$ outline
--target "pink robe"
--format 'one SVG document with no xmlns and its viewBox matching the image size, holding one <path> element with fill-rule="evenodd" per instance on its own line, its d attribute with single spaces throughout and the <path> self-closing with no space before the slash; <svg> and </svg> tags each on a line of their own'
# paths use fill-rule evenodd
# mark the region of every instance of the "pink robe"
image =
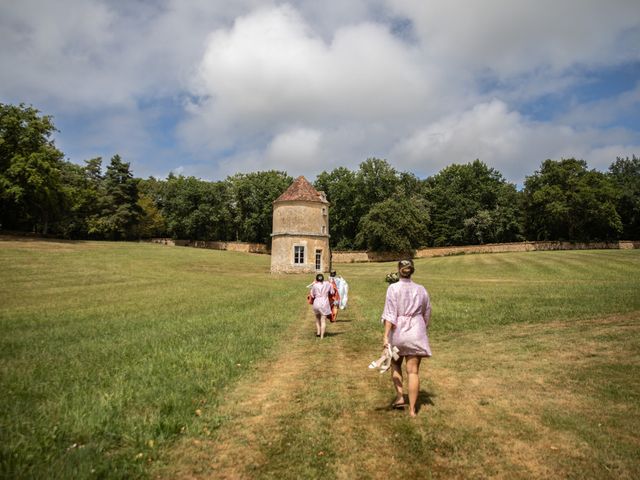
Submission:
<svg viewBox="0 0 640 480">
<path fill-rule="evenodd" d="M 429 357 L 432 355 L 428 337 L 428 329 L 431 313 L 431 308 L 429 296 L 425 288 L 409 279 L 400 278 L 399 282 L 392 284 L 388 287 L 382 319 L 388 321 L 394 325 L 389 334 L 389 343 L 399 349 L 399 356 L 425 356 Z"/>
<path fill-rule="evenodd" d="M 327 281 L 319 282 L 315 281 L 311 287 L 310 294 L 314 297 L 313 306 L 314 313 L 323 315 L 330 316 L 331 312 L 331 307 L 328 296 L 334 293 L 334 287 Z"/>
</svg>

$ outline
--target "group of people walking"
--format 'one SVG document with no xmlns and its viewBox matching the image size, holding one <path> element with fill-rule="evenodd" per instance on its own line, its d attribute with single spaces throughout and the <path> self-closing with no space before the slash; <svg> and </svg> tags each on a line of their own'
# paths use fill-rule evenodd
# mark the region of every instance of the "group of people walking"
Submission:
<svg viewBox="0 0 640 480">
<path fill-rule="evenodd" d="M 410 416 L 415 417 L 420 386 L 419 371 L 422 358 L 432 356 L 428 334 L 431 311 L 430 297 L 425 287 L 412 281 L 411 277 L 415 271 L 414 262 L 409 259 L 398 262 L 397 282 L 395 275 L 387 290 L 385 303 L 381 318 L 384 327 L 383 340 L 383 356 L 370 364 L 370 368 L 380 368 L 386 361 L 386 369 L 390 366 L 392 373 L 392 381 L 395 393 L 395 398 L 391 405 L 392 408 L 403 408 L 407 406 L 404 395 L 402 366 L 404 362 L 408 380 L 408 404 Z M 316 320 L 316 336 L 321 338 L 325 336 L 327 319 L 331 320 L 332 308 L 340 305 L 339 295 L 335 272 L 331 272 L 330 281 L 325 281 L 323 274 L 317 274 L 315 281 L 310 287 L 310 297 Z"/>
<path fill-rule="evenodd" d="M 325 281 L 324 275 L 320 273 L 316 275 L 314 283 L 310 285 L 311 288 L 308 297 L 309 303 L 313 305 L 313 309 L 316 320 L 316 337 L 323 339 L 326 332 L 326 325 L 327 319 L 331 322 L 335 322 L 338 315 L 338 311 L 343 309 L 347 306 L 348 283 L 334 271 L 331 271 L 329 281 Z"/>
</svg>

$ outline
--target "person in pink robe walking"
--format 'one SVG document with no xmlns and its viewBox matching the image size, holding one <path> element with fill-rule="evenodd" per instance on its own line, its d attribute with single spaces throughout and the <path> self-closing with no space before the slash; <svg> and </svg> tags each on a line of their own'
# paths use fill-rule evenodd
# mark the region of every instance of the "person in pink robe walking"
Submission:
<svg viewBox="0 0 640 480">
<path fill-rule="evenodd" d="M 326 329 L 326 320 L 331 314 L 331 306 L 329 298 L 329 295 L 333 295 L 335 291 L 331 283 L 323 280 L 325 279 L 322 273 L 316 275 L 316 281 L 311 285 L 310 294 L 313 299 L 313 309 L 316 319 L 316 336 L 322 339 L 324 338 Z"/>
<path fill-rule="evenodd" d="M 397 395 L 392 405 L 395 408 L 403 408 L 405 404 L 403 389 L 402 363 L 405 358 L 408 381 L 409 413 L 412 417 L 416 415 L 416 406 L 419 389 L 419 370 L 421 359 L 432 355 L 429 343 L 428 330 L 431 313 L 430 299 L 425 287 L 412 281 L 411 277 L 415 270 L 413 260 L 403 260 L 398 263 L 399 281 L 388 286 L 386 299 L 382 317 L 384 328 L 383 346 L 391 345 L 398 348 L 399 360 L 392 360 L 392 380 Z"/>
</svg>

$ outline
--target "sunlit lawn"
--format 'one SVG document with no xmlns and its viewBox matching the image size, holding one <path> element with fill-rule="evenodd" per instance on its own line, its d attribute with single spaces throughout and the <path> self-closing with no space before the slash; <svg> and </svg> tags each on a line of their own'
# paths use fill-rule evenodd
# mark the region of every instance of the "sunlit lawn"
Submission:
<svg viewBox="0 0 640 480">
<path fill-rule="evenodd" d="M 417 260 L 415 279 L 429 289 L 433 306 L 431 337 L 434 357 L 423 364 L 424 399 L 432 402 L 419 422 L 396 425 L 400 450 L 419 451 L 423 470 L 417 462 L 407 466 L 406 474 L 421 472 L 428 478 L 482 478 L 494 476 L 512 478 L 640 478 L 640 283 L 640 251 L 602 251 L 542 252 L 473 255 Z M 351 341 L 364 351 L 380 340 L 379 318 L 385 289 L 384 275 L 393 270 L 393 264 L 347 265 L 340 269 L 350 280 L 364 317 L 372 321 L 358 324 Z"/>
<path fill-rule="evenodd" d="M 1 478 L 61 478 L 101 476 L 125 478 L 142 474 L 156 452 L 177 436 L 189 432 L 197 413 L 213 415 L 227 385 L 252 364 L 267 354 L 281 333 L 302 312 L 306 283 L 293 277 L 269 277 L 269 257 L 144 244 L 114 243 L 0 242 L 0 270 L 3 278 L 0 293 L 0 392 Z"/>
<path fill-rule="evenodd" d="M 212 429 L 226 420 L 216 412 L 226 392 L 253 364 L 278 353 L 289 325 L 306 312 L 305 288 L 312 276 L 269 276 L 269 256 L 142 244 L 94 242 L 0 242 L 0 478 L 143 478 L 179 437 L 203 435 L 197 420 L 205 416 Z M 571 476 L 596 478 L 602 472 L 618 472 L 623 479 L 638 471 L 640 343 L 636 334 L 640 307 L 640 251 L 582 251 L 473 255 L 417 260 L 415 280 L 426 285 L 433 302 L 432 342 L 435 353 L 427 368 L 463 382 L 446 391 L 469 395 L 485 424 L 438 406 L 439 398 L 428 420 L 431 434 L 407 425 L 402 438 L 421 444 L 422 461 L 432 462 L 444 478 L 458 465 L 464 471 L 490 477 L 490 473 L 472 462 L 494 456 L 498 443 L 539 442 L 546 433 L 559 436 L 548 457 Z M 335 265 L 350 283 L 352 302 L 366 321 L 354 322 L 346 339 L 353 349 L 371 352 L 380 341 L 379 319 L 386 287 L 383 277 L 395 267 L 388 263 Z M 542 391 L 534 382 L 542 377 L 558 401 L 537 402 L 535 426 L 517 418 Z M 584 456 L 568 457 L 561 444 L 563 437 L 585 441 Z M 443 377 L 425 375 L 431 392 L 445 391 Z M 627 317 L 610 329 L 600 319 L 613 315 Z M 468 388 L 478 376 L 497 385 Z M 561 362 L 555 365 L 538 362 L 546 356 Z M 496 399 L 491 395 L 506 391 L 514 395 Z M 572 352 L 581 358 L 562 357 L 561 352 Z M 511 385 L 506 389 L 496 387 L 501 382 Z"/>
</svg>

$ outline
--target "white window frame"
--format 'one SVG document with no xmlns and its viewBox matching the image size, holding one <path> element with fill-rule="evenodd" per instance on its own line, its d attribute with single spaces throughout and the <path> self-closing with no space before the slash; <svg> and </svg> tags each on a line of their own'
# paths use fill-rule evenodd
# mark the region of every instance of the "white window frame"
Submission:
<svg viewBox="0 0 640 480">
<path fill-rule="evenodd" d="M 305 262 L 306 258 L 306 250 L 305 245 L 294 245 L 293 252 L 293 264 L 296 265 L 303 265 L 307 262 Z M 297 261 L 300 260 L 302 261 Z"/>
<path fill-rule="evenodd" d="M 322 271 L 322 249 L 316 249 L 315 252 L 315 267 L 316 271 Z"/>
</svg>

